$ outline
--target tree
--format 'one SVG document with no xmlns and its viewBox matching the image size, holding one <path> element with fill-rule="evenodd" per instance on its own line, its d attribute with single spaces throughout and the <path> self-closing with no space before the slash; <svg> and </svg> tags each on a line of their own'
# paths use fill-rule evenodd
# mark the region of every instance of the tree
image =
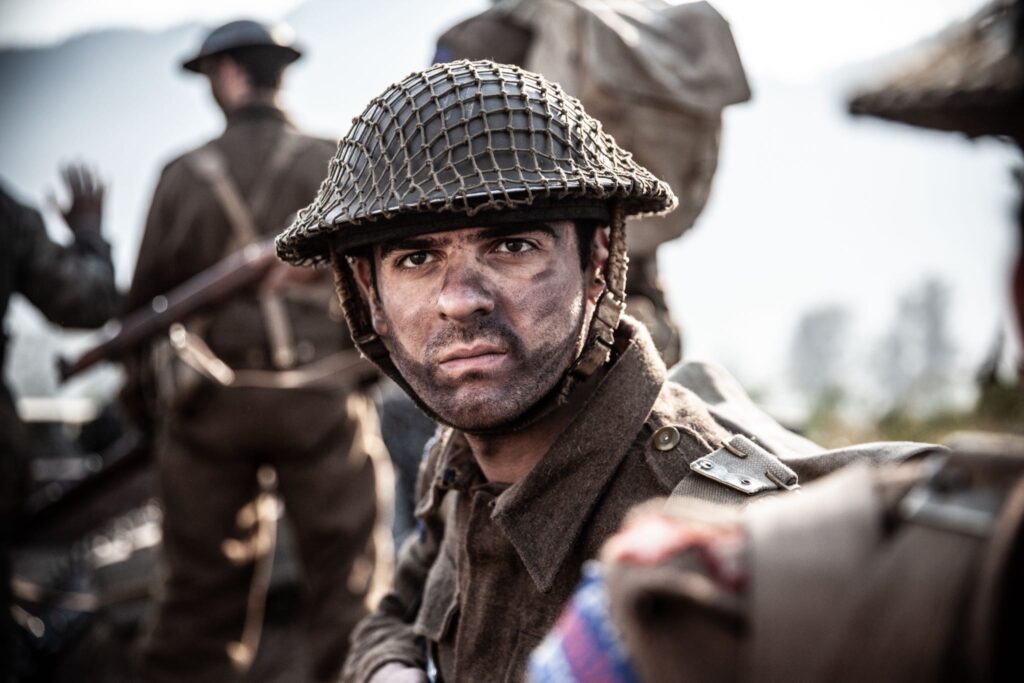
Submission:
<svg viewBox="0 0 1024 683">
<path fill-rule="evenodd" d="M 834 400 L 841 392 L 843 366 L 846 353 L 846 342 L 850 316 L 846 310 L 838 305 L 827 305 L 805 312 L 798 321 L 796 332 L 791 344 L 789 368 L 794 385 L 812 405 L 816 406 L 827 400 Z"/>
<path fill-rule="evenodd" d="M 924 413 L 933 411 L 944 403 L 949 388 L 955 351 L 948 326 L 949 286 L 936 278 L 930 277 L 903 294 L 899 300 L 896 317 L 889 332 L 882 338 L 876 358 L 876 371 L 886 392 L 892 399 L 893 407 L 900 406 L 913 412 Z"/>
</svg>

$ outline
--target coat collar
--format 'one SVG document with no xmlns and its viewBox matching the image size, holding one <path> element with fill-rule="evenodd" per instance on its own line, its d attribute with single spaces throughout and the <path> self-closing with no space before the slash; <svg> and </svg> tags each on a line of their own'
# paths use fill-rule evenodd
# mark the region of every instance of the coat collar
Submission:
<svg viewBox="0 0 1024 683">
<path fill-rule="evenodd" d="M 227 117 L 227 126 L 230 128 L 242 123 L 264 121 L 276 121 L 290 126 L 291 122 L 287 114 L 281 109 L 271 104 L 261 103 L 253 103 L 242 106 L 231 112 Z"/>
<path fill-rule="evenodd" d="M 516 549 L 535 584 L 541 592 L 549 591 L 602 494 L 644 425 L 659 395 L 666 378 L 666 370 L 646 329 L 638 322 L 624 317 L 618 333 L 626 344 L 617 361 L 611 366 L 585 406 L 549 451 L 526 476 L 498 497 L 492 517 Z"/>
</svg>

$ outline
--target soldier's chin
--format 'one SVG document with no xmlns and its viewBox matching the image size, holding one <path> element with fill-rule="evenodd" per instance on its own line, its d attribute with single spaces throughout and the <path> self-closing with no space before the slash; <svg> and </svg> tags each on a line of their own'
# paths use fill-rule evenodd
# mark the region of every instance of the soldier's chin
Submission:
<svg viewBox="0 0 1024 683">
<path fill-rule="evenodd" d="M 444 422 L 460 431 L 471 433 L 513 431 L 515 425 L 533 404 L 522 406 L 517 402 L 499 397 L 481 398 L 471 402 L 466 402 L 456 406 L 450 405 L 432 406 L 433 409 Z"/>
</svg>

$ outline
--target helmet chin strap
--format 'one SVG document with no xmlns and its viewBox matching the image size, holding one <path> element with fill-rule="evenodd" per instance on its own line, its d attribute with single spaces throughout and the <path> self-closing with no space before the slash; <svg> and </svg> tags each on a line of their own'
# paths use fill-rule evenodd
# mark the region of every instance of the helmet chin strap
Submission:
<svg viewBox="0 0 1024 683">
<path fill-rule="evenodd" d="M 609 360 L 614 345 L 614 335 L 625 307 L 625 287 L 628 258 L 626 254 L 625 225 L 625 215 L 620 204 L 612 207 L 609 231 L 609 255 L 605 270 L 606 285 L 596 303 L 587 338 L 579 356 L 571 366 L 562 381 L 558 397 L 558 405 L 564 405 L 569 399 L 569 395 L 576 386 L 585 382 Z"/>
<path fill-rule="evenodd" d="M 581 351 L 555 387 L 524 413 L 508 422 L 488 429 L 462 431 L 478 435 L 497 435 L 518 432 L 532 425 L 569 401 L 571 393 L 578 385 L 583 384 L 608 362 L 613 349 L 615 332 L 625 307 L 625 286 L 628 263 L 625 234 L 625 214 L 620 204 L 616 203 L 611 208 L 609 231 L 609 255 L 605 270 L 606 285 L 596 303 Z M 436 422 L 461 429 L 442 418 L 422 400 L 399 372 L 382 340 L 373 328 L 369 308 L 355 281 L 352 265 L 333 248 L 330 252 L 337 292 L 356 347 L 409 395 L 423 412 Z M 575 339 L 579 340 L 585 321 L 584 315 Z"/>
</svg>

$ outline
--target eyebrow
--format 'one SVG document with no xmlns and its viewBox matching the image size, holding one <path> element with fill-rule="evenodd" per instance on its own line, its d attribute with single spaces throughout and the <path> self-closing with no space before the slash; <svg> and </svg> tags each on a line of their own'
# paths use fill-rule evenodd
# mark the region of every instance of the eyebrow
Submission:
<svg viewBox="0 0 1024 683">
<path fill-rule="evenodd" d="M 534 233 L 541 233 L 549 236 L 557 242 L 560 238 L 557 232 L 548 223 L 513 223 L 494 226 L 481 227 L 470 240 L 477 242 L 495 239 L 515 235 Z M 379 258 L 383 260 L 387 255 L 395 251 L 416 251 L 445 246 L 452 242 L 452 238 L 443 236 L 443 232 L 401 239 L 383 243 L 380 247 Z"/>
<path fill-rule="evenodd" d="M 452 240 L 433 235 L 414 237 L 407 238 L 386 242 L 381 245 L 379 257 L 382 261 L 389 253 L 396 251 L 412 251 L 428 249 L 448 244 Z"/>
</svg>

